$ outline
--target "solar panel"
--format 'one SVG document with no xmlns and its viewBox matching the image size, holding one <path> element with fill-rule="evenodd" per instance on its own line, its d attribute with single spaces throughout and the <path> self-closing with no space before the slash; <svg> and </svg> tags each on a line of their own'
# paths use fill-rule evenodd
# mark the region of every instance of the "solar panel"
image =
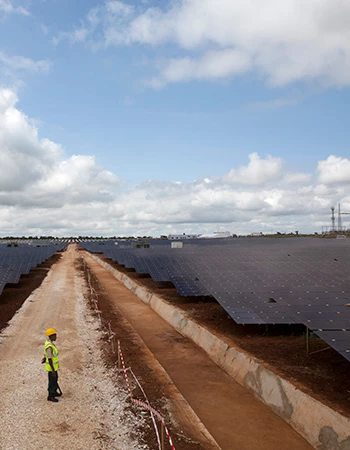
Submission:
<svg viewBox="0 0 350 450">
<path fill-rule="evenodd" d="M 350 330 L 343 330 L 321 331 L 315 330 L 314 333 L 316 334 L 333 348 L 340 353 L 346 358 L 349 359 L 350 353 Z"/>
<path fill-rule="evenodd" d="M 21 276 L 29 273 L 32 268 L 45 261 L 58 251 L 64 249 L 67 244 L 61 241 L 60 243 L 43 246 L 34 246 L 27 244 L 20 244 L 14 247 L 1 244 L 0 247 L 0 295 L 7 283 L 12 283 L 17 284 L 19 281 Z"/>
<path fill-rule="evenodd" d="M 125 244 L 125 248 L 119 248 L 112 243 L 105 244 L 106 254 L 113 254 L 113 258 L 120 263 L 150 275 L 154 281 L 171 281 L 182 296 L 210 295 L 214 297 L 237 323 L 256 324 L 298 323 L 304 325 L 318 333 L 322 330 L 336 332 L 341 329 L 350 330 L 350 308 L 346 306 L 350 301 L 350 242 L 343 240 L 300 238 L 292 238 L 278 239 L 274 238 L 232 239 L 195 240 L 185 241 L 182 249 L 172 249 L 168 241 L 149 241 L 149 249 L 134 249 L 131 244 Z M 350 360 L 346 349 L 340 353 Z M 345 332 L 345 341 L 350 342 L 349 334 Z M 330 344 L 340 341 L 338 335 L 336 341 L 330 340 Z"/>
</svg>

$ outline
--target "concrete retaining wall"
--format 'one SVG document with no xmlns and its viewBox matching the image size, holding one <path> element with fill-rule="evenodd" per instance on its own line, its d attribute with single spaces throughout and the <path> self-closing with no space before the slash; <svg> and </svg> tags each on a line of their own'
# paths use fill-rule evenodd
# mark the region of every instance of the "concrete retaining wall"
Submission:
<svg viewBox="0 0 350 450">
<path fill-rule="evenodd" d="M 286 421 L 314 447 L 319 450 L 350 450 L 350 420 L 299 390 L 289 382 L 278 376 L 251 357 L 246 355 L 242 351 L 230 346 L 206 329 L 194 322 L 182 311 L 164 301 L 163 299 L 144 288 L 100 259 L 95 255 L 91 255 L 95 260 L 112 274 L 139 298 L 147 304 L 159 315 L 183 335 L 189 338 L 205 351 L 212 359 L 217 364 L 223 369 L 235 380 L 242 385 L 251 389 L 259 399 L 269 406 Z"/>
</svg>

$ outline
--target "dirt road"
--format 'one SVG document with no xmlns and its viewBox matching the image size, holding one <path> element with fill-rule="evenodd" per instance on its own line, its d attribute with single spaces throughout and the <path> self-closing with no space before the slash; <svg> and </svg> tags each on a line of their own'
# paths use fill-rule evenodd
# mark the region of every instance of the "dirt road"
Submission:
<svg viewBox="0 0 350 450">
<path fill-rule="evenodd" d="M 83 279 L 76 270 L 75 263 L 78 256 L 74 247 L 70 246 L 58 263 L 54 265 L 43 283 L 27 300 L 20 311 L 12 320 L 10 325 L 0 334 L 0 384 L 1 388 L 0 405 L 0 450 L 20 449 L 31 450 L 59 448 L 69 450 L 82 449 L 121 449 L 126 450 L 142 448 L 137 440 L 129 437 L 130 431 L 135 429 L 135 419 L 124 411 L 125 395 L 123 390 L 118 391 L 108 375 L 98 347 L 100 339 L 97 322 L 87 312 L 83 295 L 85 288 Z M 45 332 L 48 327 L 55 327 L 58 331 L 57 345 L 62 356 L 60 360 L 60 384 L 64 394 L 56 404 L 47 401 L 47 374 L 41 362 Z"/>
</svg>

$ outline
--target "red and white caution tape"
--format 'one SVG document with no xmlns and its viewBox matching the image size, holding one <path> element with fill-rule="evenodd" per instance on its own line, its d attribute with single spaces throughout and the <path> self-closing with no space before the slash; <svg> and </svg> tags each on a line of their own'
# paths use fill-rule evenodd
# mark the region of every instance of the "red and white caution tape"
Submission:
<svg viewBox="0 0 350 450">
<path fill-rule="evenodd" d="M 128 377 L 127 373 L 127 369 L 126 369 L 124 360 L 123 355 L 121 350 L 120 341 L 118 341 L 118 350 L 120 357 L 124 374 L 126 382 L 126 384 L 130 397 L 132 397 L 132 394 Z"/>
<path fill-rule="evenodd" d="M 153 408 L 149 405 L 141 401 L 136 399 L 132 399 L 132 402 L 153 412 L 158 418 L 161 421 L 168 439 L 170 445 L 172 450 L 175 450 L 174 444 L 173 443 L 169 432 L 165 424 L 164 418 Z"/>
<path fill-rule="evenodd" d="M 112 350 L 113 354 L 115 354 L 115 341 L 114 336 L 115 338 L 115 333 L 112 331 L 111 326 L 111 322 L 108 322 L 108 330 L 109 336 L 108 341 L 111 342 Z"/>
<path fill-rule="evenodd" d="M 155 420 L 154 415 L 152 411 L 150 411 L 150 414 L 155 431 L 158 445 L 159 450 L 162 450 L 162 446 L 161 441 L 159 434 L 157 425 Z M 130 371 L 134 378 L 134 379 L 138 386 L 144 396 L 146 402 L 150 407 L 150 404 L 147 397 L 145 392 L 136 376 L 130 367 Z"/>
<path fill-rule="evenodd" d="M 132 399 L 133 403 L 134 403 L 140 406 L 145 408 L 150 411 L 162 422 L 164 421 L 164 420 L 160 413 L 157 411 L 151 406 L 146 403 L 141 401 L 137 399 Z"/>
<path fill-rule="evenodd" d="M 170 445 L 172 450 L 175 450 L 170 434 L 166 425 L 164 419 L 161 414 L 157 411 L 150 405 L 146 396 L 143 390 L 131 369 L 130 370 L 136 380 L 142 391 L 148 403 L 143 402 L 137 399 L 132 398 L 129 380 L 127 374 L 127 370 L 125 366 L 123 355 L 121 349 L 120 341 L 118 341 L 118 350 L 122 364 L 126 382 L 127 386 L 132 402 L 148 410 L 153 414 L 159 419 L 163 426 Z M 156 431 L 158 444 L 160 447 L 160 440 L 157 428 L 156 427 Z"/>
<path fill-rule="evenodd" d="M 118 352 L 122 365 L 122 369 L 118 370 L 123 371 L 126 383 L 127 389 L 133 403 L 146 409 L 150 411 L 152 419 L 156 432 L 158 444 L 159 449 L 161 449 L 161 444 L 159 435 L 157 427 L 154 421 L 153 415 L 157 417 L 163 426 L 171 448 L 171 450 L 175 450 L 175 447 L 172 441 L 170 434 L 166 425 L 164 419 L 161 414 L 152 407 L 149 403 L 145 393 L 137 379 L 135 375 L 130 368 L 126 368 L 122 352 L 121 350 L 120 341 L 118 341 Z M 137 399 L 132 398 L 132 393 L 129 380 L 127 373 L 128 370 L 130 370 L 133 376 L 144 396 L 147 402 L 146 403 Z M 98 302 L 94 295 L 98 298 L 98 295 L 92 286 L 90 278 L 90 274 L 88 271 L 88 282 L 91 296 L 91 300 L 94 304 L 94 311 L 98 314 L 100 321 L 102 312 L 98 308 Z M 112 348 L 114 354 L 114 339 L 116 333 L 112 332 L 110 321 L 108 324 L 108 331 L 109 337 L 107 341 L 112 342 Z M 84 258 L 82 258 L 84 262 L 84 266 L 86 266 L 86 262 Z"/>
</svg>

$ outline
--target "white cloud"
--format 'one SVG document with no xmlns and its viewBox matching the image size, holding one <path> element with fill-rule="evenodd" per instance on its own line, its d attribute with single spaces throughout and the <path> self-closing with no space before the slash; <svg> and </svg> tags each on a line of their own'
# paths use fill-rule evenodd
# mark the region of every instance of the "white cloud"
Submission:
<svg viewBox="0 0 350 450">
<path fill-rule="evenodd" d="M 72 43 L 87 43 L 94 49 L 109 45 L 110 42 L 114 43 L 118 42 L 123 44 L 124 38 L 121 31 L 128 25 L 130 17 L 133 17 L 134 8 L 119 1 L 106 1 L 103 6 L 93 8 L 88 13 L 85 20 L 81 21 L 80 24 L 71 31 L 62 31 L 52 38 L 52 44 L 57 45 L 62 41 L 67 40 Z M 102 41 L 100 35 L 104 35 Z M 120 28 L 121 34 L 118 33 Z M 96 34 L 100 37 L 96 38 Z"/>
<path fill-rule="evenodd" d="M 312 178 L 311 174 L 301 173 L 286 173 L 283 178 L 283 182 L 287 185 L 303 185 L 311 182 L 311 178 Z"/>
<path fill-rule="evenodd" d="M 109 171 L 103 169 L 97 166 L 93 156 L 74 155 L 68 159 L 57 162 L 50 174 L 38 182 L 37 187 L 40 194 L 48 198 L 57 196 L 58 202 L 62 205 L 67 202 L 73 204 L 84 204 L 95 201 L 104 202 L 110 202 L 114 197 L 113 192 L 115 187 L 119 186 L 119 179 Z"/>
<path fill-rule="evenodd" d="M 47 73 L 51 66 L 51 62 L 47 60 L 43 60 L 35 61 L 29 58 L 21 56 L 11 56 L 11 57 L 0 51 L 0 65 L 3 65 L 5 69 L 12 71 L 28 71 L 34 73 Z"/>
<path fill-rule="evenodd" d="M 245 234 L 255 231 L 280 231 L 321 232 L 321 225 L 330 225 L 330 207 L 342 202 L 344 212 L 350 206 L 349 184 L 350 160 L 332 155 L 323 161 L 319 161 L 314 173 L 299 173 L 288 169 L 280 158 L 252 153 L 245 166 L 233 167 L 225 174 L 204 177 L 191 183 L 150 180 L 139 185 L 124 189 L 118 176 L 98 165 L 93 156 L 83 155 L 66 156 L 60 145 L 48 139 L 41 138 L 36 123 L 18 109 L 18 99 L 16 93 L 9 89 L 1 89 L 0 94 L 0 225 L 1 235 L 42 235 L 46 234 L 62 236 L 79 235 L 150 235 L 157 236 L 174 232 L 187 232 L 202 233 L 215 231 L 221 227 L 240 234 Z"/>
<path fill-rule="evenodd" d="M 105 7 L 106 7 L 106 11 L 110 14 L 120 16 L 129 16 L 131 15 L 133 11 L 133 7 L 124 3 L 121 1 L 113 0 L 115 1 L 107 1 Z"/>
<path fill-rule="evenodd" d="M 76 155 L 64 160 L 64 153 L 61 147 L 48 139 L 40 139 L 38 131 L 33 122 L 20 111 L 16 106 L 18 99 L 14 92 L 8 89 L 0 91 L 0 204 L 24 207 L 36 205 L 48 208 L 78 203 L 83 204 L 93 201 L 105 202 L 111 200 L 115 188 L 119 186 L 119 179 L 110 172 L 96 165 L 94 158 L 90 156 Z"/>
<path fill-rule="evenodd" d="M 45 24 L 41 24 L 40 27 L 43 33 L 46 35 L 49 33 L 49 29 Z"/>
<path fill-rule="evenodd" d="M 12 4 L 14 3 L 9 0 L 0 0 L 0 13 L 2 12 L 8 14 L 30 15 L 29 11 L 23 7 L 21 6 L 15 6 Z"/>
<path fill-rule="evenodd" d="M 337 157 L 331 154 L 325 161 L 319 161 L 317 169 L 319 176 L 319 182 L 327 184 L 344 183 L 350 186 L 350 159 L 346 158 Z"/>
<path fill-rule="evenodd" d="M 263 161 L 257 153 L 253 153 L 249 155 L 250 162 L 247 166 L 236 169 L 231 169 L 230 172 L 223 177 L 223 181 L 230 184 L 255 185 L 262 185 L 266 183 L 280 179 L 282 175 L 282 161 L 280 158 L 276 158 L 269 156 Z"/>
<path fill-rule="evenodd" d="M 54 45 L 58 45 L 62 40 L 67 39 L 72 43 L 79 43 L 84 42 L 89 34 L 89 32 L 88 28 L 84 27 L 80 27 L 71 32 L 61 32 L 56 36 L 52 38 L 52 42 Z"/>
<path fill-rule="evenodd" d="M 331 2 L 327 0 L 268 0 L 263 2 L 259 0 L 221 0 L 219 6 L 217 0 L 181 0 L 167 3 L 169 7 L 162 9 L 140 4 L 135 8 L 122 1 L 108 1 L 104 5 L 94 9 L 94 22 L 88 18 L 76 30 L 60 35 L 75 41 L 90 41 L 91 45 L 106 46 L 141 44 L 148 46 L 157 46 L 172 44 L 182 51 L 183 55 L 172 58 L 166 63 L 161 65 L 161 73 L 153 78 L 149 84 L 158 88 L 168 83 L 198 79 L 216 79 L 254 71 L 265 77 L 270 84 L 279 86 L 301 80 L 318 80 L 323 84 L 341 86 L 350 85 L 350 3 L 346 0 L 335 0 Z"/>
<path fill-rule="evenodd" d="M 45 140 L 40 142 L 38 139 L 37 129 L 31 124 L 27 117 L 18 110 L 15 106 L 18 100 L 14 92 L 10 90 L 0 90 L 0 187 L 1 191 L 16 191 L 25 189 L 27 185 L 35 180 L 44 170 L 46 164 L 50 164 L 55 158 L 60 148 L 54 144 L 50 144 Z"/>
<path fill-rule="evenodd" d="M 293 106 L 297 104 L 300 99 L 300 96 L 293 98 L 283 98 L 283 97 L 271 100 L 264 101 L 262 102 L 258 102 L 252 103 L 246 106 L 246 109 L 251 110 L 266 110 L 282 108 L 288 106 Z"/>
<path fill-rule="evenodd" d="M 152 87 L 159 88 L 169 83 L 182 82 L 187 82 L 193 80 L 206 80 L 226 78 L 235 74 L 241 74 L 250 68 L 251 62 L 245 54 L 234 49 L 225 49 L 218 51 L 210 51 L 197 60 L 188 57 L 180 59 L 172 59 L 166 62 L 161 72 L 160 76 L 154 78 L 146 83 Z"/>
<path fill-rule="evenodd" d="M 24 77 L 30 74 L 45 74 L 50 71 L 52 64 L 50 60 L 40 60 L 36 61 L 30 58 L 22 56 L 10 56 L 0 50 L 0 86 L 2 85 L 6 86 L 11 85 L 18 88 L 22 86 Z"/>
</svg>

